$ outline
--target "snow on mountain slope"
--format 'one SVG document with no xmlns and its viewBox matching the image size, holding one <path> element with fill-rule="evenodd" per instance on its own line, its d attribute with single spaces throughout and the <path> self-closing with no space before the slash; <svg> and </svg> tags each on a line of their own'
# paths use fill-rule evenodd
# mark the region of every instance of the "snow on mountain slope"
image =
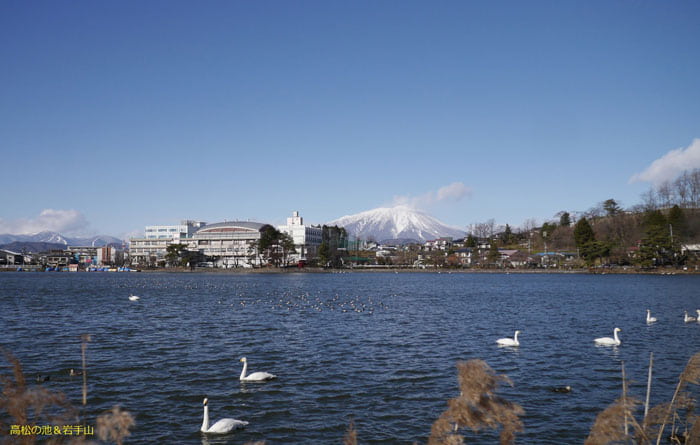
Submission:
<svg viewBox="0 0 700 445">
<path fill-rule="evenodd" d="M 407 238 L 422 241 L 444 237 L 462 238 L 466 233 L 458 228 L 446 225 L 435 218 L 427 214 L 406 206 L 397 206 L 389 208 L 380 208 L 342 217 L 326 224 L 344 226 L 349 233 L 363 239 L 373 238 L 378 241 L 401 238 Z"/>
<path fill-rule="evenodd" d="M 100 247 L 111 244 L 123 244 L 123 241 L 115 237 L 104 235 L 100 235 L 89 237 L 80 237 L 68 238 L 56 232 L 45 231 L 30 235 L 22 235 L 0 234 L 0 244 L 8 244 L 14 242 L 36 242 L 58 244 L 76 246 L 87 246 Z"/>
</svg>

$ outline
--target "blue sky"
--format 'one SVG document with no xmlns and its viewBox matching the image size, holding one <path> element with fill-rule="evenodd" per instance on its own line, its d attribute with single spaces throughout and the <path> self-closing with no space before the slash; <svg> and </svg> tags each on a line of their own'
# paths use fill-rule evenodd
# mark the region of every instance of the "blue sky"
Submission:
<svg viewBox="0 0 700 445">
<path fill-rule="evenodd" d="M 400 202 L 414 203 L 446 223 L 461 227 L 490 219 L 516 226 L 531 218 L 543 222 L 562 210 L 582 212 L 611 197 L 631 207 L 660 175 L 672 175 L 672 169 L 647 169 L 678 148 L 688 168 L 700 168 L 700 25 L 700 3 L 679 1 L 460 1 L 428 2 L 398 1 L 206 1 L 45 2 L 4 0 L 0 5 L 0 147 L 5 190 L 0 201 L 0 232 L 19 233 L 46 228 L 78 233 L 103 233 L 122 236 L 151 224 L 174 224 L 184 218 L 213 222 L 241 218 L 280 224 L 295 209 L 310 223 L 322 223 L 350 214 Z"/>
</svg>

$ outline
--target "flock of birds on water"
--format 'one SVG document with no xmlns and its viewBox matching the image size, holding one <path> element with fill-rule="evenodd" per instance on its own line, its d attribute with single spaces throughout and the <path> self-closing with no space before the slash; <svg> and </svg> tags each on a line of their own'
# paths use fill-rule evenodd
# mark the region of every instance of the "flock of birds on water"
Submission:
<svg viewBox="0 0 700 445">
<path fill-rule="evenodd" d="M 244 428 L 250 422 L 231 418 L 223 418 L 210 425 L 208 398 L 204 398 L 203 403 L 203 420 L 200 432 L 208 434 L 225 434 L 237 429 Z M 243 363 L 243 367 L 240 377 L 240 382 L 265 382 L 276 378 L 276 376 L 267 372 L 256 372 L 247 374 L 248 366 L 246 357 L 239 359 Z M 600 337 L 593 340 L 596 345 L 605 346 L 617 346 L 622 344 L 618 334 L 622 330 L 616 326 L 613 331 L 613 337 Z M 500 338 L 495 341 L 499 346 L 510 347 L 516 347 L 520 345 L 518 336 L 522 331 L 516 330 L 513 338 Z M 689 323 L 693 322 L 700 323 L 700 309 L 696 309 L 697 317 L 689 316 L 687 311 L 684 311 L 684 322 Z M 649 325 L 657 322 L 657 318 L 651 316 L 651 312 L 648 308 L 646 311 L 646 323 Z M 553 392 L 567 393 L 571 391 L 570 386 L 552 388 Z M 139 301 L 141 297 L 134 295 L 130 295 L 129 300 L 133 302 Z M 354 311 L 361 312 L 365 308 L 352 307 Z M 78 375 L 75 371 L 71 369 L 71 375 Z M 333 308 L 332 303 L 327 303 L 329 308 Z M 245 302 L 241 301 L 240 305 L 245 305 Z"/>
<path fill-rule="evenodd" d="M 344 313 L 353 313 L 372 315 L 378 310 L 385 310 L 390 307 L 383 302 L 374 300 L 371 296 L 365 297 L 357 296 L 350 299 L 345 299 L 337 294 L 332 297 L 326 298 L 322 298 L 318 296 L 313 296 L 308 293 L 294 294 L 289 293 L 280 295 L 276 300 L 261 298 L 242 298 L 236 304 L 242 308 L 259 305 L 270 305 L 271 309 L 284 310 L 289 312 L 297 310 L 309 310 L 314 312 L 333 311 L 338 311 Z M 129 300 L 135 302 L 139 301 L 140 297 L 133 294 L 129 296 Z M 224 300 L 218 300 L 217 304 L 226 304 Z M 235 306 L 232 302 L 230 306 Z"/>
<path fill-rule="evenodd" d="M 616 326 L 613 331 L 613 337 L 605 337 L 595 338 L 593 342 L 597 345 L 606 346 L 616 346 L 621 345 L 621 341 L 618 335 L 622 330 Z M 520 330 L 516 330 L 513 338 L 500 338 L 495 341 L 500 346 L 508 346 L 515 347 L 521 345 L 518 339 L 518 335 L 522 332 Z M 687 311 L 684 311 L 684 322 L 687 323 L 695 322 L 700 323 L 700 309 L 696 309 L 697 317 L 689 316 Z M 649 325 L 657 322 L 657 318 L 652 316 L 651 315 L 651 311 L 647 308 L 646 323 Z"/>
</svg>

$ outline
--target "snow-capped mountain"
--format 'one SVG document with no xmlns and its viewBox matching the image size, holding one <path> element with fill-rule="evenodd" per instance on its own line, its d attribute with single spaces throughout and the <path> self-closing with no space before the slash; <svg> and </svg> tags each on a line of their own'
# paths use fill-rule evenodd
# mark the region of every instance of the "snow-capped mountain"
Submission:
<svg viewBox="0 0 700 445">
<path fill-rule="evenodd" d="M 413 239 L 421 242 L 442 237 L 462 238 L 466 233 L 458 228 L 446 225 L 435 218 L 427 214 L 406 206 L 397 206 L 389 208 L 379 208 L 343 217 L 327 223 L 329 225 L 335 225 L 345 227 L 349 234 L 365 239 L 373 238 L 379 242 L 390 239 Z"/>
<path fill-rule="evenodd" d="M 112 244 L 122 245 L 123 241 L 115 237 L 104 235 L 100 235 L 89 237 L 65 237 L 58 232 L 45 231 L 35 234 L 28 235 L 0 234 L 0 245 L 5 244 L 9 244 L 15 242 L 31 242 L 48 243 L 75 246 L 85 246 L 100 247 Z"/>
</svg>

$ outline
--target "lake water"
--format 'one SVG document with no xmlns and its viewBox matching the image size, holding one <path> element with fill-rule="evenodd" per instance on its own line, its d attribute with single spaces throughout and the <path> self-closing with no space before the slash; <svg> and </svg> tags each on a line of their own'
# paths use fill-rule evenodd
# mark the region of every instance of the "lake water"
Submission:
<svg viewBox="0 0 700 445">
<path fill-rule="evenodd" d="M 583 443 L 597 414 L 621 394 L 621 361 L 625 364 L 632 394 L 644 400 L 650 351 L 655 357 L 652 403 L 670 400 L 679 374 L 693 353 L 700 351 L 700 323 L 684 324 L 682 311 L 700 309 L 700 276 L 680 276 L 411 273 L 267 274 L 1 273 L 0 278 L 0 344 L 19 358 L 29 380 L 37 374 L 52 375 L 47 387 L 65 392 L 77 407 L 80 403 L 82 379 L 68 377 L 68 370 L 81 367 L 80 334 L 92 334 L 88 349 L 88 422 L 117 403 L 133 413 L 137 422 L 127 443 L 237 444 L 264 439 L 269 443 L 341 443 L 350 420 L 354 418 L 360 443 L 378 444 L 426 443 L 432 422 L 445 410 L 447 400 L 458 395 L 455 363 L 478 357 L 514 382 L 498 393 L 523 407 L 525 430 L 517 435 L 517 443 L 546 444 Z M 202 421 L 202 398 L 208 397 L 212 420 L 228 416 L 251 422 L 246 429 L 218 438 L 203 438 L 199 431 Z M 269 383 L 239 383 L 242 356 L 248 357 L 250 371 L 267 371 L 279 376 Z M 596 347 L 593 338 L 611 335 L 614 327 L 622 328 L 620 347 Z M 512 335 L 517 328 L 522 331 L 519 348 L 498 348 L 495 339 Z M 495 443 L 492 433 L 467 434 L 469 443 Z M 552 393 L 551 387 L 570 385 L 574 390 L 569 394 Z M 648 327 L 645 321 L 647 307 L 660 321 Z M 137 303 L 127 300 L 131 293 L 141 296 Z"/>
</svg>

